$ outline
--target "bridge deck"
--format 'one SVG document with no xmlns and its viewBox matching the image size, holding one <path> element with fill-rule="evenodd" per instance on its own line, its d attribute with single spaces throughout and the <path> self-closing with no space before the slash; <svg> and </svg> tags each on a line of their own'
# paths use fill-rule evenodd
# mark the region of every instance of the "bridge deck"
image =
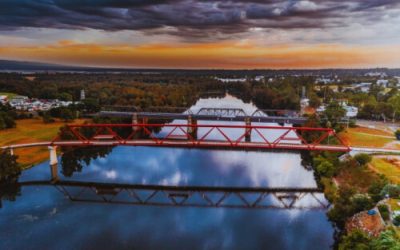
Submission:
<svg viewBox="0 0 400 250">
<path fill-rule="evenodd" d="M 122 141 L 118 140 L 106 140 L 108 141 L 93 140 L 83 141 L 77 140 L 75 141 L 65 141 L 30 143 L 13 145 L 2 147 L 4 149 L 12 149 L 28 147 L 47 146 L 139 146 L 162 147 L 173 147 L 196 148 L 211 148 L 242 149 L 270 149 L 293 150 L 303 150 L 326 151 L 346 152 L 350 150 L 347 146 L 337 145 L 311 145 L 303 144 L 281 143 L 275 145 L 263 143 L 251 142 L 236 142 L 232 143 L 223 141 L 201 141 L 203 142 L 194 141 L 164 140 L 159 142 L 152 140 L 126 140 Z"/>
</svg>

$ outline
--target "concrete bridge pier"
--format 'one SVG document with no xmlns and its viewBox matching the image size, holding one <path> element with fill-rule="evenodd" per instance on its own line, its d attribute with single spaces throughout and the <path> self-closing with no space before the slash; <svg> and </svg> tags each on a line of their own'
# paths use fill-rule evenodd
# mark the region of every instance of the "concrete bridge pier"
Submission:
<svg viewBox="0 0 400 250">
<path fill-rule="evenodd" d="M 193 125 L 193 126 L 197 125 L 197 120 L 192 117 L 192 115 L 189 115 L 187 120 L 188 122 L 187 133 L 191 135 L 193 139 L 197 139 L 197 132 L 198 128 L 196 127 L 192 127 L 189 125 Z"/>
<path fill-rule="evenodd" d="M 58 165 L 57 150 L 57 146 L 49 146 L 48 149 L 49 149 L 50 157 L 50 164 L 51 180 L 53 181 L 57 181 L 59 180 L 58 171 Z"/>
<path fill-rule="evenodd" d="M 138 115 L 136 112 L 132 114 L 132 125 L 136 125 L 138 124 Z M 140 128 L 141 127 L 133 126 L 132 127 L 132 128 L 134 131 L 138 131 Z"/>
<path fill-rule="evenodd" d="M 245 133 L 246 133 L 245 137 L 245 141 L 247 142 L 251 142 L 251 121 L 250 117 L 246 117 L 245 120 L 245 126 L 246 124 Z"/>
<path fill-rule="evenodd" d="M 9 148 L 9 152 L 11 156 L 12 155 L 13 157 L 14 153 L 14 149 L 13 148 Z"/>
</svg>

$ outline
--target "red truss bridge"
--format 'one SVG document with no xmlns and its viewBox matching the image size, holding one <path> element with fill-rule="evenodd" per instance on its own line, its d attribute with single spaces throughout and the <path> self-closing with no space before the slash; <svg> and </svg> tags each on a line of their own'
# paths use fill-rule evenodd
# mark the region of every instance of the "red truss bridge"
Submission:
<svg viewBox="0 0 400 250">
<path fill-rule="evenodd" d="M 323 151 L 329 151 L 346 152 L 350 151 L 350 147 L 344 144 L 331 128 L 326 128 L 290 127 L 272 126 L 236 125 L 230 125 L 210 124 L 206 125 L 192 124 L 87 124 L 83 125 L 67 125 L 60 135 L 52 141 L 48 142 L 38 143 L 44 146 L 132 146 L 175 147 L 196 148 L 215 148 L 238 149 L 250 150 L 251 149 L 269 149 Z M 13 145 L 13 149 L 19 147 L 19 145 Z M 20 145 L 25 147 L 30 145 Z"/>
</svg>

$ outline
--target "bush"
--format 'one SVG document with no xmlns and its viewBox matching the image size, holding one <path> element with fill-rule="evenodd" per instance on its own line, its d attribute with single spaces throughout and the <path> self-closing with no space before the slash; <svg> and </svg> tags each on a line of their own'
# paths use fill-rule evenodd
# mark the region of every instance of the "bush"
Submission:
<svg viewBox="0 0 400 250">
<path fill-rule="evenodd" d="M 383 197 L 387 195 L 392 198 L 396 198 L 400 196 L 400 185 L 388 184 L 382 189 L 381 194 L 382 198 Z"/>
<path fill-rule="evenodd" d="M 354 213 L 360 212 L 361 211 L 368 210 L 374 207 L 374 204 L 372 200 L 368 195 L 364 194 L 356 194 L 351 198 L 352 206 L 355 212 Z"/>
<path fill-rule="evenodd" d="M 400 215 L 397 215 L 393 220 L 393 224 L 397 226 L 400 226 Z"/>
<path fill-rule="evenodd" d="M 317 167 L 317 171 L 321 176 L 328 177 L 332 177 L 334 175 L 335 169 L 333 164 L 328 161 L 322 161 Z"/>
<path fill-rule="evenodd" d="M 397 140 L 400 140 L 400 129 L 396 130 L 394 134 Z"/>
<path fill-rule="evenodd" d="M 371 162 L 372 158 L 369 154 L 361 153 L 354 156 L 354 157 L 357 162 L 361 165 L 365 165 L 370 162 Z"/>
<path fill-rule="evenodd" d="M 383 204 L 382 204 L 378 206 L 379 211 L 381 215 L 382 219 L 386 221 L 390 219 L 388 206 Z"/>
<path fill-rule="evenodd" d="M 20 173 L 21 169 L 17 162 L 17 157 L 13 155 L 11 155 L 8 151 L 4 150 L 0 150 L 0 182 L 6 181 L 11 178 L 12 178 Z"/>
<path fill-rule="evenodd" d="M 367 235 L 360 231 L 356 230 L 351 232 L 347 235 L 342 238 L 339 244 L 338 250 L 353 250 L 370 249 L 369 245 L 370 247 L 371 240 Z"/>
<path fill-rule="evenodd" d="M 51 117 L 49 113 L 47 112 L 45 112 L 42 117 L 43 118 L 43 122 L 46 123 L 54 123 L 55 121 L 55 119 Z"/>
</svg>

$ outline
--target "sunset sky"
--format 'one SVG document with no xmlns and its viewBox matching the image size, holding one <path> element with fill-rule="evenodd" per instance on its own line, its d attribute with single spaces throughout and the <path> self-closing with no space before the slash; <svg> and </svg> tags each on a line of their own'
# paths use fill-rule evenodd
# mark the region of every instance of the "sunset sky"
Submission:
<svg viewBox="0 0 400 250">
<path fill-rule="evenodd" d="M 333 68 L 400 67 L 400 0 L 353 0 L 349 1 L 333 0 L 303 0 L 299 1 L 251 0 L 225 1 L 193 0 L 6 0 L 0 0 L 0 59 L 45 62 L 72 65 L 136 68 L 225 68 L 229 69 L 278 68 Z"/>
</svg>

